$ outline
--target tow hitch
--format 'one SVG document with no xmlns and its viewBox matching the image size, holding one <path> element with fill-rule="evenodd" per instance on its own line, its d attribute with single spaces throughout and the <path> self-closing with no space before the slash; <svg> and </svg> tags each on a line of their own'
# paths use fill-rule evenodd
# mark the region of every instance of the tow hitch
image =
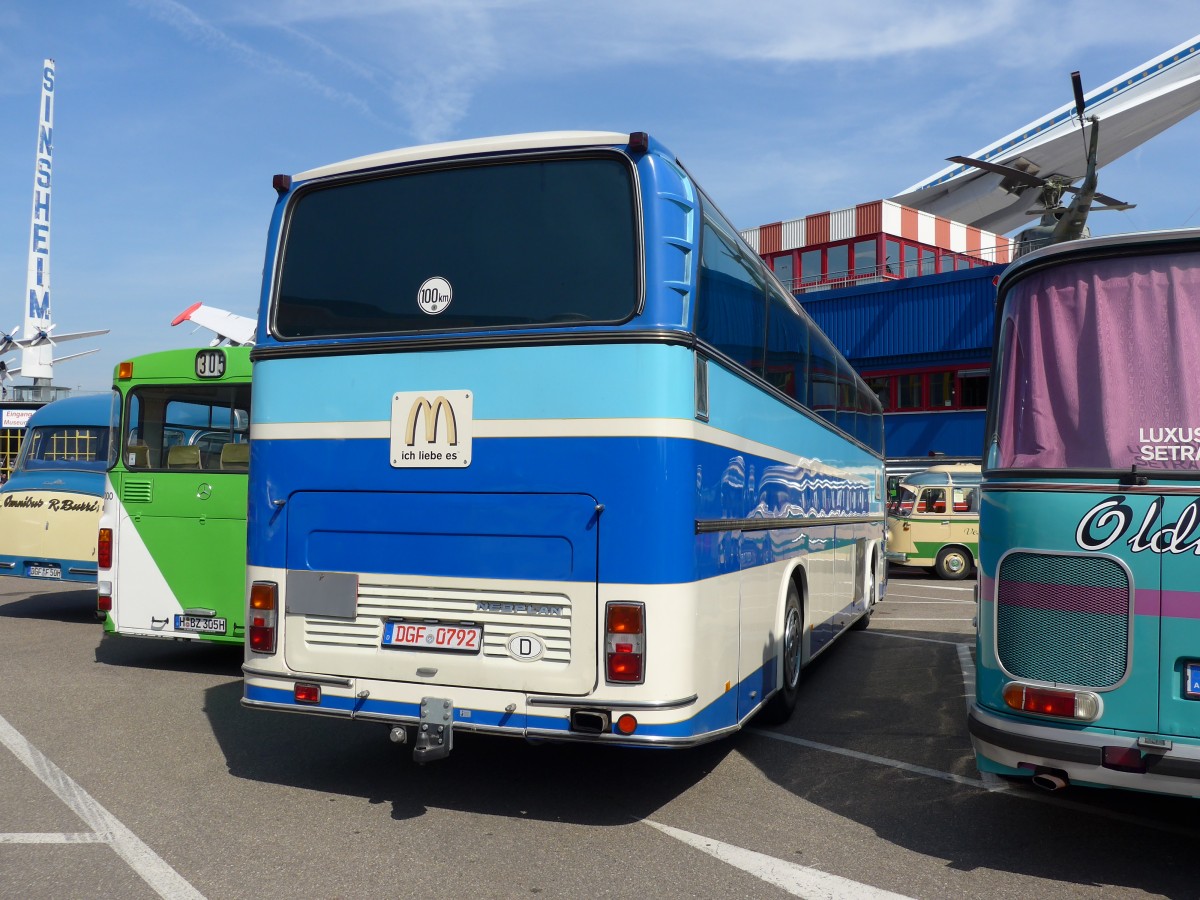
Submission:
<svg viewBox="0 0 1200 900">
<path fill-rule="evenodd" d="M 450 754 L 453 741 L 453 701 L 442 698 L 426 697 L 421 700 L 420 717 L 413 754 L 414 761 L 420 764 L 444 758 Z"/>
</svg>

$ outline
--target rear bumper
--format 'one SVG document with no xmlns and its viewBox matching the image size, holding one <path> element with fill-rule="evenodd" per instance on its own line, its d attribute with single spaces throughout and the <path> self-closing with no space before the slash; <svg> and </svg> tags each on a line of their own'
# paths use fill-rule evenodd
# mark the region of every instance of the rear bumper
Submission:
<svg viewBox="0 0 1200 900">
<path fill-rule="evenodd" d="M 59 582 L 75 582 L 95 584 L 97 580 L 97 564 L 95 559 L 83 560 L 28 556 L 0 555 L 0 576 L 6 576 L 26 578 L 34 581 Z M 60 573 L 59 578 L 30 575 L 32 567 L 56 567 Z"/>
<path fill-rule="evenodd" d="M 419 725 L 422 696 L 453 697 L 453 727 L 456 732 L 472 732 L 544 741 L 597 743 L 618 746 L 645 746 L 681 748 L 699 745 L 737 731 L 742 725 L 723 714 L 721 699 L 701 709 L 697 696 L 661 701 L 605 700 L 601 698 L 574 698 L 418 684 L 402 684 L 310 676 L 300 673 L 266 673 L 247 664 L 242 705 L 246 707 L 410 726 Z M 596 734 L 571 729 L 571 710 L 606 711 L 613 724 L 623 713 L 631 713 L 639 723 L 631 736 L 612 731 Z M 298 702 L 292 689 L 297 682 L 321 686 L 320 702 Z"/>
<path fill-rule="evenodd" d="M 1195 739 L 1124 732 L 1099 733 L 1046 725 L 997 714 L 973 704 L 967 721 L 974 750 L 978 756 L 1010 769 L 1025 771 L 1031 776 L 1038 767 L 1065 771 L 1072 782 L 1191 797 L 1200 796 L 1200 744 Z M 1105 747 L 1141 750 L 1147 769 L 1144 773 L 1121 771 L 1103 766 Z M 1165 749 L 1147 747 L 1138 743 L 1146 738 L 1164 743 Z"/>
</svg>

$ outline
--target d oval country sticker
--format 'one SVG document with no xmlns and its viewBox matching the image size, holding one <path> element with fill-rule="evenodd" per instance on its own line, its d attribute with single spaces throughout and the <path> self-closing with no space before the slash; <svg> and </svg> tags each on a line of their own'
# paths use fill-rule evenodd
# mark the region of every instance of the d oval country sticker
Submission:
<svg viewBox="0 0 1200 900">
<path fill-rule="evenodd" d="M 450 305 L 452 298 L 452 288 L 448 280 L 438 275 L 425 280 L 418 291 L 418 305 L 423 312 L 430 315 L 436 315 L 441 313 Z"/>
<path fill-rule="evenodd" d="M 545 647 L 541 640 L 535 635 L 527 633 L 519 633 L 511 637 L 507 643 L 508 654 L 514 659 L 522 661 L 534 661 L 540 658 L 544 652 Z"/>
</svg>

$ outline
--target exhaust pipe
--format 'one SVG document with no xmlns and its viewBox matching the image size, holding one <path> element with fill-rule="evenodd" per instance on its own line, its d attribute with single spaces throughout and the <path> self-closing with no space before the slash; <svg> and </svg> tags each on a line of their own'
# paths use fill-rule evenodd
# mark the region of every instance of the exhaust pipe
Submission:
<svg viewBox="0 0 1200 900">
<path fill-rule="evenodd" d="M 1032 783 L 1036 786 L 1050 792 L 1055 792 L 1069 786 L 1069 778 L 1066 772 L 1061 770 L 1039 767 L 1035 771 L 1031 779 Z"/>
<path fill-rule="evenodd" d="M 607 710 L 589 709 L 571 709 L 570 714 L 570 730 L 587 734 L 604 734 L 609 732 L 611 724 L 611 715 Z"/>
</svg>

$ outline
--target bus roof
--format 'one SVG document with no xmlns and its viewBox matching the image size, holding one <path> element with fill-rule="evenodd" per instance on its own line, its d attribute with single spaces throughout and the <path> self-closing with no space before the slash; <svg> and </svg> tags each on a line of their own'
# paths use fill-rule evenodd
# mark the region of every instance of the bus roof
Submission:
<svg viewBox="0 0 1200 900">
<path fill-rule="evenodd" d="M 358 157 L 305 171 L 294 176 L 296 182 L 356 171 L 424 160 L 525 150 L 593 146 L 626 145 L 630 134 L 604 131 L 553 131 L 547 132 L 510 135 L 446 142 L 396 149 Z"/>
<path fill-rule="evenodd" d="M 956 464 L 935 466 L 913 474 L 904 479 L 902 483 L 914 486 L 922 486 L 960 484 L 978 484 L 982 481 L 981 466 L 976 464 Z"/>
<path fill-rule="evenodd" d="M 216 348 L 207 347 L 164 350 L 130 357 L 123 362 L 133 363 L 132 381 L 176 381 L 180 382 L 209 380 L 198 378 L 195 373 L 195 362 L 198 354 L 218 350 L 224 354 L 227 367 L 223 379 L 210 379 L 214 381 L 225 380 L 243 380 L 251 378 L 250 346 L 227 346 Z M 114 383 L 118 380 L 119 363 L 113 370 Z"/>
<path fill-rule="evenodd" d="M 112 399 L 110 392 L 68 397 L 50 403 L 38 409 L 28 421 L 27 428 L 62 425 L 105 425 L 109 424 Z"/>
<path fill-rule="evenodd" d="M 1126 253 L 1142 250 L 1148 253 L 1200 248 L 1200 228 L 1187 228 L 1109 235 L 1065 242 L 1047 246 L 1020 257 L 1005 270 L 998 283 L 998 295 L 1002 296 L 1007 287 L 1014 281 L 1045 265 L 1095 258 L 1113 257 L 1117 252 Z"/>
</svg>

